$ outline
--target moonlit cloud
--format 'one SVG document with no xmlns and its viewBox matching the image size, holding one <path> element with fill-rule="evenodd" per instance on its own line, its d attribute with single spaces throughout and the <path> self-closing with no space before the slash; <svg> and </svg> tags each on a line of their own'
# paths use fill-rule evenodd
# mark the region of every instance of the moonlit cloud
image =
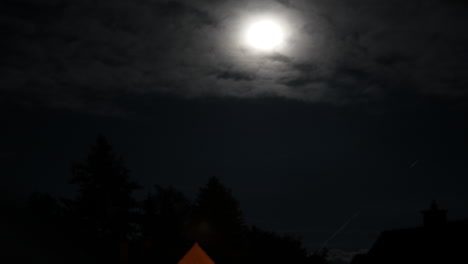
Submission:
<svg viewBox="0 0 468 264">
<path fill-rule="evenodd" d="M 423 96 L 466 97 L 468 52 L 468 38 L 462 25 L 466 24 L 466 6 L 453 1 L 393 1 L 379 2 L 367 0 L 351 1 L 324 0 L 308 1 L 249 1 L 245 0 L 215 1 L 201 0 L 193 1 L 118 0 L 114 1 L 23 0 L 2 2 L 2 9 L 9 13 L 1 19 L 7 30 L 1 53 L 3 59 L 0 83 L 0 93 L 21 103 L 85 109 L 91 105 L 113 105 L 108 99 L 117 95 L 136 96 L 151 94 L 169 94 L 186 97 L 213 96 L 251 97 L 276 96 L 315 102 L 354 103 L 384 99 L 393 94 L 416 94 Z M 287 36 L 282 49 L 270 54 L 260 54 L 243 46 L 240 37 L 249 18 L 265 15 L 274 17 L 284 25 Z"/>
</svg>

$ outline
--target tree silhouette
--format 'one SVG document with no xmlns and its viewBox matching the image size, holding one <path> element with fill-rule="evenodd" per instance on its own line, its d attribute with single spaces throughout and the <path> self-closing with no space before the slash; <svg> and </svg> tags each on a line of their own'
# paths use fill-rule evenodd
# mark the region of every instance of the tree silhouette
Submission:
<svg viewBox="0 0 468 264">
<path fill-rule="evenodd" d="M 132 191 L 140 187 L 134 182 L 129 180 L 128 170 L 124 166 L 122 158 L 114 152 L 104 136 L 99 135 L 95 144 L 91 149 L 87 158 L 86 162 L 72 165 L 72 178 L 70 182 L 79 186 L 79 193 L 76 199 L 69 204 L 75 216 L 83 220 L 92 233 L 99 238 L 115 240 L 120 239 L 124 239 L 129 232 L 129 209 L 135 205 L 135 203 L 131 196 Z"/>
<path fill-rule="evenodd" d="M 57 221 L 60 216 L 61 216 L 62 212 L 62 208 L 58 200 L 49 194 L 35 192 L 30 195 L 28 203 L 30 211 L 37 220 L 48 221 Z"/>
<path fill-rule="evenodd" d="M 310 262 L 314 264 L 325 264 L 329 263 L 328 258 L 329 251 L 327 248 L 325 248 L 315 251 L 313 254 L 312 253 L 309 257 Z"/>
<path fill-rule="evenodd" d="M 245 228 L 242 213 L 238 202 L 233 196 L 230 189 L 226 188 L 216 177 L 211 177 L 206 186 L 201 188 L 197 197 L 193 217 L 192 234 L 194 234 L 195 240 L 199 241 L 206 247 L 207 251 L 214 260 L 223 263 L 236 263 L 241 256 L 241 249 Z"/>
<path fill-rule="evenodd" d="M 156 193 L 148 195 L 143 204 L 143 210 L 144 214 L 142 223 L 144 236 L 149 249 L 145 257 L 152 260 L 156 259 L 168 263 L 176 263 L 185 250 L 185 234 L 189 218 L 193 207 L 191 201 L 182 193 L 172 187 L 165 188 L 155 184 Z"/>
<path fill-rule="evenodd" d="M 309 263 L 316 264 L 323 263 L 317 261 L 317 259 L 308 257 L 305 248 L 303 248 L 301 240 L 295 237 L 287 235 L 281 236 L 272 232 L 266 232 L 254 226 L 248 229 L 247 240 L 248 244 L 246 257 L 244 263 L 287 263 L 304 264 Z"/>
</svg>

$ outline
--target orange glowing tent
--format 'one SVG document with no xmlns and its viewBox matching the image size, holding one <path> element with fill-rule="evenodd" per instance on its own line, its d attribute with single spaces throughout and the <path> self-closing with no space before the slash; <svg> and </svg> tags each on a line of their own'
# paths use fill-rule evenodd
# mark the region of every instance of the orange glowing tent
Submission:
<svg viewBox="0 0 468 264">
<path fill-rule="evenodd" d="M 192 247 L 178 263 L 179 264 L 215 264 L 214 262 L 205 252 L 199 245 L 196 241 Z"/>
</svg>

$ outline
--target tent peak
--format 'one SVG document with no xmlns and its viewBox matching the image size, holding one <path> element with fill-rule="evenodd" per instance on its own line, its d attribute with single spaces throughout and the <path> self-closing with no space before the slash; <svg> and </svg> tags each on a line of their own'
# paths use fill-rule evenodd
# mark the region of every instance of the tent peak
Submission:
<svg viewBox="0 0 468 264">
<path fill-rule="evenodd" d="M 178 263 L 179 264 L 215 264 L 214 262 L 201 247 L 197 241 L 196 240 L 192 247 Z"/>
</svg>

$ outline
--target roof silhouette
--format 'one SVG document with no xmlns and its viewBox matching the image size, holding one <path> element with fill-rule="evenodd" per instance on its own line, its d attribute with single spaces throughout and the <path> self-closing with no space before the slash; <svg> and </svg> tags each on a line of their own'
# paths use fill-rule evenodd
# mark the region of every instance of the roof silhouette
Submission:
<svg viewBox="0 0 468 264">
<path fill-rule="evenodd" d="M 196 241 L 192 247 L 178 263 L 179 264 L 215 264 L 214 262 L 199 245 Z"/>
<path fill-rule="evenodd" d="M 424 225 L 418 227 L 394 230 L 390 230 L 382 232 L 377 240 L 367 254 L 358 255 L 353 259 L 352 264 L 364 264 L 377 263 L 381 264 L 394 263 L 468 263 L 468 255 L 465 254 L 468 243 L 466 239 L 468 236 L 468 219 L 455 221 L 446 221 L 446 210 L 440 210 L 434 201 L 429 209 L 424 211 Z"/>
</svg>

